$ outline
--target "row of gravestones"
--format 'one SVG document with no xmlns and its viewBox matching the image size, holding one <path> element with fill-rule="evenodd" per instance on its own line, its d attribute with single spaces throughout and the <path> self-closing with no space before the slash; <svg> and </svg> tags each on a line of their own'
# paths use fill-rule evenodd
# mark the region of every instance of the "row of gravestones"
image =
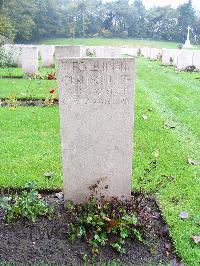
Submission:
<svg viewBox="0 0 200 266">
<path fill-rule="evenodd" d="M 17 66 L 23 68 L 23 73 L 29 75 L 38 73 L 39 59 L 39 55 L 41 56 L 42 66 L 45 67 L 51 67 L 54 63 L 54 58 L 56 59 L 66 57 L 92 57 L 105 58 L 112 57 L 110 58 L 116 57 L 120 57 L 124 54 L 127 54 L 131 56 L 137 56 L 138 48 L 104 47 L 100 46 L 96 47 L 74 46 L 63 46 L 41 45 L 34 46 L 28 45 L 30 46 L 24 45 L 13 45 L 7 44 L 3 46 L 5 52 L 10 53 L 14 61 Z"/>
<path fill-rule="evenodd" d="M 188 67 L 194 66 L 197 71 L 200 71 L 200 51 L 181 49 L 162 49 L 143 47 L 145 48 L 141 48 L 141 54 L 147 59 L 156 60 L 162 58 L 162 64 L 168 66 L 174 66 L 179 70 L 184 70 Z"/>
<path fill-rule="evenodd" d="M 118 48 L 94 48 L 96 53 L 96 57 L 88 57 L 88 49 L 78 46 L 56 46 L 55 51 L 59 97 L 60 124 L 62 155 L 62 169 L 64 180 L 64 196 L 66 201 L 71 200 L 75 202 L 83 202 L 91 193 L 91 187 L 99 186 L 97 196 L 104 196 L 107 198 L 116 197 L 124 199 L 129 199 L 131 195 L 132 161 L 133 143 L 132 138 L 133 134 L 134 108 L 134 95 L 135 65 L 134 58 L 121 58 L 121 54 L 129 54 L 128 48 L 124 48 L 123 52 Z M 23 68 L 25 59 L 27 68 L 38 63 L 38 47 L 22 47 L 22 66 Z M 157 59 L 162 51 L 153 49 L 150 50 L 150 58 Z M 51 58 L 53 57 L 53 50 L 52 46 L 46 46 L 52 51 Z M 45 52 L 48 56 L 50 52 Z"/>
<path fill-rule="evenodd" d="M 40 54 L 42 62 L 42 67 L 51 67 L 54 63 L 54 58 L 69 57 L 95 57 L 99 58 L 116 57 L 121 57 L 122 55 L 137 56 L 140 49 L 141 54 L 147 59 L 156 60 L 162 58 L 162 65 L 171 65 L 175 66 L 179 70 L 183 70 L 190 66 L 194 66 L 199 72 L 200 68 L 200 51 L 196 51 L 175 49 L 162 49 L 145 47 L 141 48 L 131 47 L 112 47 L 92 46 L 88 47 L 84 46 L 64 46 L 42 45 L 33 46 L 19 45 L 12 45 L 8 44 L 3 46 L 6 51 L 11 53 L 15 62 L 18 67 L 22 67 L 24 74 L 36 74 L 38 70 L 38 55 Z"/>
<path fill-rule="evenodd" d="M 70 200 L 77 202 L 83 202 L 87 197 L 91 195 L 91 188 L 97 187 L 97 196 L 104 196 L 107 198 L 115 197 L 128 200 L 131 196 L 132 162 L 133 142 L 132 138 L 133 134 L 134 108 L 134 95 L 135 65 L 134 58 L 121 58 L 121 50 L 112 48 L 101 48 L 101 58 L 93 57 L 84 57 L 82 47 L 78 46 L 55 46 L 56 68 L 59 96 L 60 126 L 62 154 L 62 171 L 64 179 L 64 195 L 65 201 Z M 26 65 L 38 62 L 38 47 L 24 47 L 22 50 L 23 59 L 27 61 Z M 97 56 L 100 52 L 96 48 Z"/>
</svg>

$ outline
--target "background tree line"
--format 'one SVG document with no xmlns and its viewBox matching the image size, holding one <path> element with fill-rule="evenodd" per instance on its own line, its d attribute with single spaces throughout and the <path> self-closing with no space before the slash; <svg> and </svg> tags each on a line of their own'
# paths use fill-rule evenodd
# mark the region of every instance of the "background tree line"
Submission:
<svg viewBox="0 0 200 266">
<path fill-rule="evenodd" d="M 55 37 L 66 37 L 70 38 L 79 37 L 95 37 L 100 36 L 104 37 L 139 38 L 148 38 L 158 40 L 167 40 L 171 41 L 184 42 L 187 34 L 187 30 L 188 24 L 192 29 L 192 34 L 193 42 L 200 43 L 200 15 L 196 13 L 192 6 L 191 0 L 175 9 L 169 6 L 161 7 L 156 7 L 146 10 L 141 0 L 130 1 L 126 0 L 120 0 L 104 3 L 100 0 L 8 0 L 0 0 L 0 34 L 12 40 L 18 41 L 29 41 L 38 40 L 44 38 Z"/>
</svg>

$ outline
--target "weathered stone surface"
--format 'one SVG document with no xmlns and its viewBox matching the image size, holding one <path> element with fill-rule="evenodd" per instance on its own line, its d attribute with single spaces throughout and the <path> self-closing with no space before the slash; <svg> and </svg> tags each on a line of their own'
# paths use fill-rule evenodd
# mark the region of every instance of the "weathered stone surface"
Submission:
<svg viewBox="0 0 200 266">
<path fill-rule="evenodd" d="M 179 49 L 173 49 L 173 66 L 175 66 L 176 67 L 178 63 L 178 54 L 182 51 Z"/>
<path fill-rule="evenodd" d="M 174 54 L 173 49 L 162 49 L 162 64 L 168 66 L 168 65 L 172 65 L 173 61 L 173 58 Z"/>
<path fill-rule="evenodd" d="M 193 64 L 193 51 L 185 50 L 180 50 L 179 54 L 178 52 L 177 61 L 177 69 L 180 70 L 184 70 L 186 67 L 194 65 Z"/>
<path fill-rule="evenodd" d="M 141 53 L 144 57 L 145 58 L 147 59 L 150 58 L 151 52 L 151 48 L 147 47 L 142 47 L 141 49 Z"/>
<path fill-rule="evenodd" d="M 132 56 L 137 57 L 138 53 L 138 48 L 136 47 L 122 47 L 121 50 L 121 54 L 124 55 Z"/>
<path fill-rule="evenodd" d="M 82 47 L 80 46 L 55 46 L 55 58 L 57 59 L 64 58 L 77 57 L 81 57 Z"/>
<path fill-rule="evenodd" d="M 65 200 L 72 200 L 76 202 L 82 202 L 91 192 L 88 187 L 96 184 L 100 179 L 99 192 L 109 198 L 114 196 L 119 197 L 129 198 L 131 194 L 132 158 L 133 114 L 134 68 L 134 59 L 130 58 L 124 59 L 115 58 L 111 59 L 84 58 L 76 59 L 57 59 L 57 76 L 59 89 L 60 109 L 61 142 L 62 144 L 62 158 L 64 182 L 64 192 Z"/>
<path fill-rule="evenodd" d="M 96 57 L 96 51 L 97 47 L 95 46 L 82 46 L 81 53 L 81 57 Z"/>
<path fill-rule="evenodd" d="M 162 54 L 162 50 L 157 48 L 151 48 L 150 57 L 151 60 L 158 60 L 160 55 Z"/>
<path fill-rule="evenodd" d="M 51 67 L 53 65 L 54 61 L 54 51 L 53 46 L 49 45 L 40 45 L 39 49 L 41 57 L 42 62 L 42 66 L 45 67 Z"/>
<path fill-rule="evenodd" d="M 103 58 L 104 56 L 104 51 L 106 47 L 102 46 L 98 46 L 97 48 L 96 46 L 96 57 L 99 58 Z"/>
<path fill-rule="evenodd" d="M 121 55 L 121 51 L 120 47 L 98 47 L 96 51 L 96 57 L 99 58 L 117 58 L 121 57 L 122 53 Z"/>
<path fill-rule="evenodd" d="M 200 51 L 194 51 L 193 54 L 193 63 L 192 63 L 199 72 L 200 70 Z"/>
<path fill-rule="evenodd" d="M 37 74 L 38 70 L 38 48 L 33 46 L 25 46 L 23 47 L 22 48 L 22 69 L 24 74 L 30 75 Z"/>
</svg>

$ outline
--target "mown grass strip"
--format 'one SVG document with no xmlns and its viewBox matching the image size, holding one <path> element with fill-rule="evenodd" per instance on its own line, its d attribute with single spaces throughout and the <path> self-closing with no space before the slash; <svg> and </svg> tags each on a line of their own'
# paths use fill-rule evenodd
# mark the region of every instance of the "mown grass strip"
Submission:
<svg viewBox="0 0 200 266">
<path fill-rule="evenodd" d="M 18 107 L 14 110 L 10 110 L 7 108 L 0 108 L 0 139 L 1 147 L 0 160 L 1 164 L 0 171 L 0 187 L 21 187 L 26 183 L 30 181 L 36 181 L 39 188 L 44 189 L 62 188 L 61 166 L 60 153 L 59 122 L 58 107 L 35 108 L 33 107 Z M 47 178 L 43 175 L 48 172 L 52 173 L 52 177 Z"/>
<path fill-rule="evenodd" d="M 192 242 L 191 236 L 199 233 L 199 227 L 196 222 L 199 220 L 200 198 L 199 194 L 200 186 L 199 165 L 192 166 L 188 164 L 187 160 L 188 156 L 193 155 L 198 160 L 200 152 L 199 147 L 199 140 L 196 128 L 190 124 L 190 127 L 180 119 L 180 114 L 176 110 L 171 108 L 171 101 L 165 99 L 163 91 L 163 77 L 158 75 L 164 70 L 159 67 L 160 73 L 153 73 L 148 70 L 147 66 L 153 67 L 155 62 L 144 62 L 140 59 L 137 70 L 138 76 L 136 91 L 136 108 L 135 131 L 135 150 L 133 164 L 133 189 L 139 190 L 155 194 L 163 212 L 163 215 L 169 226 L 171 235 L 175 244 L 177 251 L 184 260 L 187 265 L 199 265 L 200 259 L 199 247 Z M 178 216 L 181 210 L 189 211 L 189 219 L 183 222 Z M 166 121 L 176 125 L 175 129 L 171 129 L 164 126 Z M 176 93 L 175 88 L 176 84 L 173 84 L 174 90 L 171 94 L 172 99 Z M 192 94 L 188 101 L 193 101 Z M 182 105 L 181 98 L 179 104 Z M 188 86 L 185 85 L 183 89 Z"/>
</svg>

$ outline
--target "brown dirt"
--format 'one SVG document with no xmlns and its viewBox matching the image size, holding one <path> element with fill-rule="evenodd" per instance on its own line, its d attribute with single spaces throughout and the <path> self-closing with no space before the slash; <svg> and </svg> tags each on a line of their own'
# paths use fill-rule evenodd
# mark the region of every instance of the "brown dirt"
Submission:
<svg viewBox="0 0 200 266">
<path fill-rule="evenodd" d="M 14 222 L 7 224 L 3 219 L 3 212 L 0 208 L 0 262 L 6 263 L 10 262 L 14 265 L 83 265 L 83 256 L 87 253 L 87 265 L 99 265 L 98 262 L 107 263 L 113 261 L 118 265 L 157 265 L 160 263 L 165 266 L 171 260 L 179 261 L 173 250 L 173 246 L 168 234 L 168 227 L 164 222 L 155 200 L 152 196 L 137 195 L 133 196 L 133 204 L 141 228 L 141 232 L 147 244 L 143 244 L 134 239 L 129 239 L 125 245 L 126 253 L 120 255 L 108 247 L 104 247 L 99 255 L 94 258 L 91 254 L 85 241 L 78 241 L 73 244 L 67 240 L 66 232 L 69 219 L 64 210 L 62 199 L 56 198 L 55 194 L 43 196 L 49 204 L 56 203 L 55 215 L 51 219 L 41 218 L 34 224 L 24 220 Z"/>
<path fill-rule="evenodd" d="M 17 99 L 17 104 L 15 105 L 20 106 L 27 107 L 31 106 L 40 107 L 44 107 L 48 106 L 44 103 L 45 101 L 45 99 Z M 9 99 L 0 99 L 0 107 L 6 107 L 8 106 L 7 101 Z M 58 105 L 59 103 L 57 99 L 54 99 L 54 100 L 53 104 L 50 105 Z"/>
</svg>

